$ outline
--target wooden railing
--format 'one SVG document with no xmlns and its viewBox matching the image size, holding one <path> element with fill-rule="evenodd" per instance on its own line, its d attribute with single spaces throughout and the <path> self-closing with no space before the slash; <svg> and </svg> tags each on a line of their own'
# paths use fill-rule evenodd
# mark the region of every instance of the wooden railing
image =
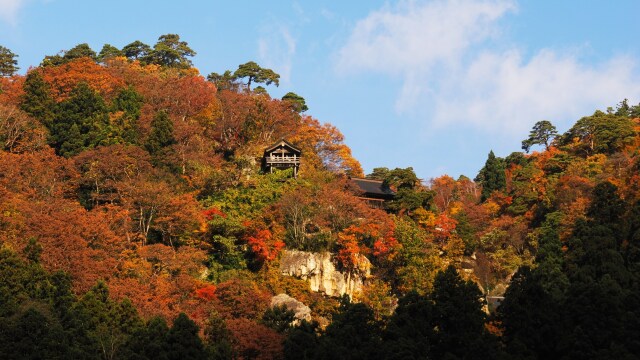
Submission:
<svg viewBox="0 0 640 360">
<path fill-rule="evenodd" d="M 286 156 L 280 157 L 274 156 L 272 157 L 266 157 L 266 161 L 268 164 L 273 163 L 299 163 L 300 161 L 300 157 L 296 156 Z"/>
</svg>

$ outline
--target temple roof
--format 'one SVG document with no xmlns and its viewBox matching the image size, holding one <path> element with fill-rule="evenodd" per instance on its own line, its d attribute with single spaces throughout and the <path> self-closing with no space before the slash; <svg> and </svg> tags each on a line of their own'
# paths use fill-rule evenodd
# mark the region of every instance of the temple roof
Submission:
<svg viewBox="0 0 640 360">
<path fill-rule="evenodd" d="M 292 152 L 295 153 L 300 154 L 301 150 L 297 148 L 290 143 L 284 139 L 282 139 L 270 147 L 264 150 L 265 154 L 268 153 L 272 152 L 275 150 L 280 147 L 287 148 Z"/>
<path fill-rule="evenodd" d="M 384 185 L 383 181 L 379 180 L 366 179 L 360 178 L 351 178 L 352 181 L 364 192 L 366 196 L 371 196 L 383 198 L 387 198 L 392 199 L 395 195 L 395 191 Z"/>
</svg>

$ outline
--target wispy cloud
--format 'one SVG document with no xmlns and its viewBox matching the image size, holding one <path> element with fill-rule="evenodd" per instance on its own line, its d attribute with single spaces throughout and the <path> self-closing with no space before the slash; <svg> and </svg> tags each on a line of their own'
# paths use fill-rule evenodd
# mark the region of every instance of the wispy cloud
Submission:
<svg viewBox="0 0 640 360">
<path fill-rule="evenodd" d="M 581 61 L 580 55 L 575 53 L 561 53 L 548 49 L 541 49 L 526 58 L 517 46 L 502 40 L 501 35 L 506 29 L 499 20 L 517 11 L 516 3 L 508 0 L 473 1 L 469 0 L 441 0 L 426 2 L 408 1 L 396 6 L 387 6 L 371 14 L 356 24 L 344 46 L 338 51 L 336 70 L 343 74 L 356 74 L 360 72 L 376 72 L 403 80 L 396 101 L 396 111 L 422 114 L 427 125 L 436 126 L 465 124 L 504 134 L 520 134 L 541 119 L 574 120 L 588 108 L 592 110 L 605 104 L 613 104 L 622 99 L 640 94 L 640 79 L 637 75 L 637 64 L 634 59 L 622 57 L 613 58 L 595 65 Z"/>
<path fill-rule="evenodd" d="M 290 82 L 293 60 L 296 50 L 296 41 L 287 27 L 283 25 L 272 25 L 262 33 L 266 35 L 261 36 L 258 41 L 258 48 L 259 56 L 263 66 L 271 68 L 281 75 L 281 82 L 286 83 Z"/>
<path fill-rule="evenodd" d="M 28 0 L 0 0 L 0 20 L 1 20 L 13 26 L 17 24 L 18 17 L 18 13 L 20 9 Z"/>
</svg>

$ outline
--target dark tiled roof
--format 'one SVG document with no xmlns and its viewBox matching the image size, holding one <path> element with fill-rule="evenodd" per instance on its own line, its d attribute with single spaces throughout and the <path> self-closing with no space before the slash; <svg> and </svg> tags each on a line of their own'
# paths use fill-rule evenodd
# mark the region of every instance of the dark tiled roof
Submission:
<svg viewBox="0 0 640 360">
<path fill-rule="evenodd" d="M 265 150 L 265 154 L 270 152 L 274 150 L 280 146 L 287 147 L 294 152 L 300 154 L 301 150 L 295 147 L 290 143 L 287 141 L 283 139 L 282 139 L 270 147 L 266 149 Z"/>
<path fill-rule="evenodd" d="M 372 196 L 384 198 L 393 198 L 395 192 L 388 187 L 383 185 L 383 181 L 367 179 L 355 178 L 350 179 L 365 193 L 365 196 Z"/>
</svg>

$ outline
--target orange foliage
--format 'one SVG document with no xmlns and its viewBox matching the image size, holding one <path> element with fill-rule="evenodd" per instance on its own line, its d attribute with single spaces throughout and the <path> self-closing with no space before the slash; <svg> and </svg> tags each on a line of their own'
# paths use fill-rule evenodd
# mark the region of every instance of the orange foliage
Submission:
<svg viewBox="0 0 640 360">
<path fill-rule="evenodd" d="M 67 99 L 71 91 L 80 83 L 85 83 L 98 92 L 107 99 L 111 99 L 117 90 L 124 87 L 125 83 L 123 79 L 112 75 L 109 71 L 89 58 L 79 58 L 58 66 L 49 66 L 41 69 L 43 78 L 50 86 L 51 96 L 57 103 Z"/>
<path fill-rule="evenodd" d="M 431 180 L 430 183 L 431 190 L 435 192 L 435 195 L 433 200 L 435 205 L 440 212 L 444 212 L 448 210 L 455 199 L 456 193 L 456 181 L 451 177 L 447 175 L 444 175 Z"/>
<path fill-rule="evenodd" d="M 0 77 L 0 104 L 18 106 L 20 103 L 21 98 L 24 93 L 23 86 L 25 80 L 24 76 L 15 75 L 11 77 Z"/>
<path fill-rule="evenodd" d="M 302 166 L 311 166 L 319 169 L 323 167 L 333 171 L 344 172 L 349 175 L 355 177 L 363 177 L 363 172 L 362 167 L 356 159 L 352 157 L 350 149 L 343 143 L 344 137 L 335 126 L 328 124 L 321 125 L 319 121 L 308 116 L 303 116 L 293 135 L 290 139 L 294 143 L 301 148 L 305 156 L 305 162 Z"/>
</svg>

